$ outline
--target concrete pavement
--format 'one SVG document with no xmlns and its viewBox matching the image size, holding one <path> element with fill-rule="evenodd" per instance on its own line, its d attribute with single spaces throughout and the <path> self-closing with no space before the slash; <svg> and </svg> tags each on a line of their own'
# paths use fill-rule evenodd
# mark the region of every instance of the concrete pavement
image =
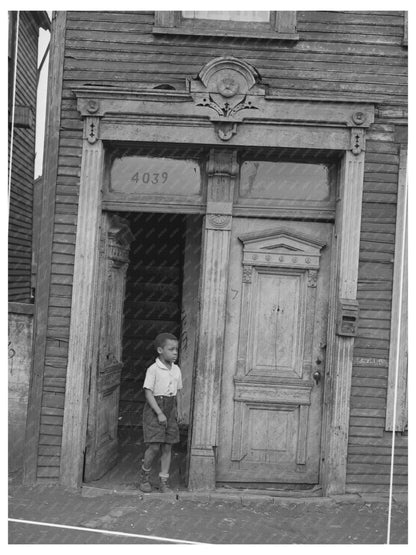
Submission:
<svg viewBox="0 0 416 555">
<path fill-rule="evenodd" d="M 196 493 L 179 491 L 172 495 L 154 493 L 146 495 L 132 487 L 114 491 L 87 487 L 78 492 L 68 491 L 55 485 L 26 487 L 12 484 L 9 488 L 9 517 L 20 521 L 9 523 L 9 544 L 87 544 L 112 543 L 129 544 L 136 543 L 159 544 L 184 541 L 216 544 L 386 544 L 388 503 L 387 497 L 350 495 L 332 498 L 312 497 L 285 497 L 237 492 L 220 491 L 209 493 Z M 392 506 L 391 544 L 407 544 L 407 504 L 404 496 L 396 496 Z M 62 528 L 21 522 L 23 520 L 65 526 Z M 102 534 L 105 530 L 136 536 Z"/>
</svg>

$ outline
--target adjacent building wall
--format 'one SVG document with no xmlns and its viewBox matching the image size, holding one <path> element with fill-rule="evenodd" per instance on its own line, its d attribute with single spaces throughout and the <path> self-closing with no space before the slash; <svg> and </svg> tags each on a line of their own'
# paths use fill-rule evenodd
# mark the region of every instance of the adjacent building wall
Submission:
<svg viewBox="0 0 416 555">
<path fill-rule="evenodd" d="M 33 314 L 32 278 L 33 200 L 35 147 L 35 132 L 37 85 L 38 40 L 40 27 L 48 30 L 50 25 L 46 12 L 9 12 L 9 103 L 8 107 L 9 119 L 9 169 L 10 175 L 9 188 L 8 278 L 9 316 L 8 320 L 9 398 L 9 472 L 15 472 L 22 469 L 29 384 L 32 365 L 32 336 Z"/>
<path fill-rule="evenodd" d="M 21 12 L 9 12 L 9 32 L 10 36 L 9 53 L 9 115 L 9 164 L 12 159 L 10 191 L 9 218 L 9 248 L 8 252 L 9 262 L 9 300 L 16 302 L 30 302 L 31 296 L 32 232 L 33 192 L 35 149 L 35 136 L 37 85 L 37 65 L 39 26 L 46 28 L 49 24 L 46 15 L 42 12 Z M 15 93 L 13 97 L 13 85 L 15 81 Z"/>
</svg>

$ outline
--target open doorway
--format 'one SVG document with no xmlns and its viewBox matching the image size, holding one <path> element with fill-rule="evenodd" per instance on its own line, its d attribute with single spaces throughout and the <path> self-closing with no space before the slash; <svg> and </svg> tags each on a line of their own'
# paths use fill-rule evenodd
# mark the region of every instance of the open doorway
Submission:
<svg viewBox="0 0 416 555">
<path fill-rule="evenodd" d="M 147 367 L 154 362 L 156 356 L 153 344 L 156 335 L 162 332 L 171 332 L 179 338 L 179 363 L 183 378 L 183 422 L 180 427 L 181 440 L 173 449 L 170 481 L 174 488 L 185 488 L 187 483 L 187 457 L 191 420 L 192 390 L 198 314 L 198 294 L 200 271 L 202 216 L 159 213 L 111 213 L 128 225 L 130 233 L 128 264 L 124 277 L 123 323 L 121 327 L 121 368 L 116 401 L 103 417 L 117 419 L 110 434 L 117 435 L 117 456 L 96 471 L 90 471 L 94 466 L 94 455 L 92 446 L 86 457 L 85 481 L 92 482 L 99 487 L 134 487 L 145 448 L 142 430 L 142 414 L 145 401 L 142 385 Z M 105 402 L 98 393 L 96 407 L 92 402 L 89 412 L 88 432 L 90 436 L 105 428 L 93 424 Z M 87 451 L 94 443 L 87 433 Z M 111 309 L 100 318 L 112 319 Z M 155 460 L 155 481 L 157 481 L 157 464 Z M 97 375 L 101 371 L 97 364 Z"/>
</svg>

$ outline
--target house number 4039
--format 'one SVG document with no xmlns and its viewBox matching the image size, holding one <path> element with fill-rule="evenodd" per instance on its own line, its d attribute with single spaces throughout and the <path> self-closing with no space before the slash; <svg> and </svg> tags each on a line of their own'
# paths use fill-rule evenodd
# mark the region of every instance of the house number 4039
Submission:
<svg viewBox="0 0 416 555">
<path fill-rule="evenodd" d="M 147 184 L 151 183 L 152 184 L 163 184 L 167 182 L 168 176 L 168 172 L 157 173 L 149 172 L 145 172 L 143 173 L 137 172 L 132 176 L 131 181 L 133 181 L 137 184 L 140 183 Z"/>
</svg>

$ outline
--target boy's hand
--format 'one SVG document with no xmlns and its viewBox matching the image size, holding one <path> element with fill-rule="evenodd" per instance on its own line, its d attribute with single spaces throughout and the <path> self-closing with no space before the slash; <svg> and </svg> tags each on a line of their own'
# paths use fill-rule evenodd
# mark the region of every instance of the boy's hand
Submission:
<svg viewBox="0 0 416 555">
<path fill-rule="evenodd" d="M 165 426 L 167 425 L 167 419 L 165 415 L 162 412 L 157 415 L 159 423 Z"/>
</svg>

